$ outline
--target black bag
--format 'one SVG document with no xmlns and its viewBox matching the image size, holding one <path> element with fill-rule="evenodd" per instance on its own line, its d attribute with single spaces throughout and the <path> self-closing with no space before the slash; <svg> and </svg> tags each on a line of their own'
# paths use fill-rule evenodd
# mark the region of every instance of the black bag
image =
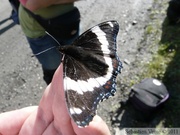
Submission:
<svg viewBox="0 0 180 135">
<path fill-rule="evenodd" d="M 28 9 L 24 8 L 31 16 L 35 18 L 40 25 L 50 34 L 54 37 L 56 38 L 61 37 L 59 38 L 66 39 L 71 38 L 78 33 L 79 29 L 80 17 L 80 13 L 78 9 L 75 6 L 73 10 L 68 12 L 64 14 L 51 19 L 45 19 L 38 15 L 36 15 L 30 11 Z"/>
<path fill-rule="evenodd" d="M 171 0 L 169 3 L 169 5 L 167 11 L 167 17 L 169 21 L 170 24 L 176 24 L 180 23 L 180 0 Z"/>
<path fill-rule="evenodd" d="M 158 110 L 158 109 L 162 107 L 163 103 L 169 98 L 169 94 L 164 84 L 159 81 L 159 80 L 152 78 L 147 78 L 143 80 L 138 84 L 133 85 L 131 89 L 130 96 L 130 101 L 133 105 L 140 113 L 140 117 L 145 120 L 150 120 L 153 115 L 154 112 Z"/>
</svg>

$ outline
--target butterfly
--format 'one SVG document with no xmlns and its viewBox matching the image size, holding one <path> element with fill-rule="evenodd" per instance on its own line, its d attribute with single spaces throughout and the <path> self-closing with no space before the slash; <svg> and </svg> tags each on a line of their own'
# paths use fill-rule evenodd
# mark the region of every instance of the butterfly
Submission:
<svg viewBox="0 0 180 135">
<path fill-rule="evenodd" d="M 67 46 L 63 46 L 59 47 L 59 51 L 64 54 L 63 64 L 64 76 L 64 86 L 66 102 L 69 113 L 71 117 L 74 121 L 79 127 L 84 127 L 88 125 L 96 114 L 97 107 L 100 101 L 102 101 L 107 98 L 114 95 L 116 91 L 116 76 L 120 73 L 122 68 L 122 64 L 117 54 L 116 38 L 119 30 L 119 26 L 117 21 L 111 20 L 113 21 L 107 21 L 99 24 L 91 28 L 78 37 L 71 45 Z"/>
</svg>

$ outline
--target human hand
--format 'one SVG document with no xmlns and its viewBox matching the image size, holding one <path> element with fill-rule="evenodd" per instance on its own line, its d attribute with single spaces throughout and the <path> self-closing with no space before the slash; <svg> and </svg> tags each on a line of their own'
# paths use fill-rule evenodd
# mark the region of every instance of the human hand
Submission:
<svg viewBox="0 0 180 135">
<path fill-rule="evenodd" d="M 79 128 L 70 117 L 66 106 L 63 85 L 63 65 L 61 64 L 55 73 L 52 82 L 46 89 L 43 95 L 39 104 L 39 106 L 34 106 L 25 108 L 18 110 L 13 111 L 0 114 L 0 135 L 43 135 L 96 135 L 110 135 L 110 131 L 105 123 L 100 117 L 96 115 L 93 120 L 87 127 L 83 128 Z"/>
<path fill-rule="evenodd" d="M 28 9 L 32 11 L 33 11 L 43 8 L 53 5 L 59 4 L 63 4 L 72 3 L 76 1 L 80 1 L 78 0 L 48 0 L 44 1 L 40 0 L 19 0 L 22 5 Z"/>
</svg>

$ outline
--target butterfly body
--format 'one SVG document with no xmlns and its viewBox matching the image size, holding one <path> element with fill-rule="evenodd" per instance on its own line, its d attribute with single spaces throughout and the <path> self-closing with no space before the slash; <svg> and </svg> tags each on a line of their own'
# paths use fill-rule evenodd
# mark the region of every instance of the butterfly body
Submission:
<svg viewBox="0 0 180 135">
<path fill-rule="evenodd" d="M 94 55 L 95 54 L 91 52 L 83 49 L 82 47 L 78 47 L 74 46 L 70 45 L 72 46 L 65 46 L 59 49 L 60 51 L 66 55 L 66 57 L 71 57 L 71 59 L 77 62 L 81 63 L 85 64 L 84 65 L 88 70 L 93 72 L 97 74 L 98 75 L 104 75 L 106 72 L 109 66 L 103 61 L 103 57 L 101 60 L 99 57 L 102 57 L 99 53 L 98 56 Z"/>
<path fill-rule="evenodd" d="M 115 21 L 108 21 L 95 26 L 88 30 L 75 40 L 73 44 L 69 46 L 63 46 L 58 49 L 64 54 L 63 66 L 64 64 L 64 86 L 67 106 L 71 117 L 77 125 L 82 127 L 87 126 L 92 119 L 96 112 L 97 106 L 99 102 L 103 100 L 108 98 L 109 96 L 113 96 L 116 90 L 116 77 L 121 70 L 122 66 L 117 54 L 116 39 L 119 29 L 119 24 Z"/>
</svg>

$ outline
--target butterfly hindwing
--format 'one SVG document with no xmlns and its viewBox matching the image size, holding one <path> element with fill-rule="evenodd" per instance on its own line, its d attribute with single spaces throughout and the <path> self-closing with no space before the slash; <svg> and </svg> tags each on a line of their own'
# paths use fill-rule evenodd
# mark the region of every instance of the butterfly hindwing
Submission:
<svg viewBox="0 0 180 135">
<path fill-rule="evenodd" d="M 67 105 L 69 112 L 71 116 L 78 126 L 85 126 L 89 124 L 93 117 L 96 113 L 97 106 L 99 102 L 108 97 L 114 95 L 116 88 L 116 75 L 121 71 L 122 65 L 117 55 L 116 39 L 119 29 L 119 24 L 115 21 L 109 21 L 99 24 L 88 30 L 75 40 L 73 44 L 69 46 L 61 47 L 60 51 L 65 54 L 63 63 L 64 67 L 64 86 L 66 98 Z"/>
</svg>

